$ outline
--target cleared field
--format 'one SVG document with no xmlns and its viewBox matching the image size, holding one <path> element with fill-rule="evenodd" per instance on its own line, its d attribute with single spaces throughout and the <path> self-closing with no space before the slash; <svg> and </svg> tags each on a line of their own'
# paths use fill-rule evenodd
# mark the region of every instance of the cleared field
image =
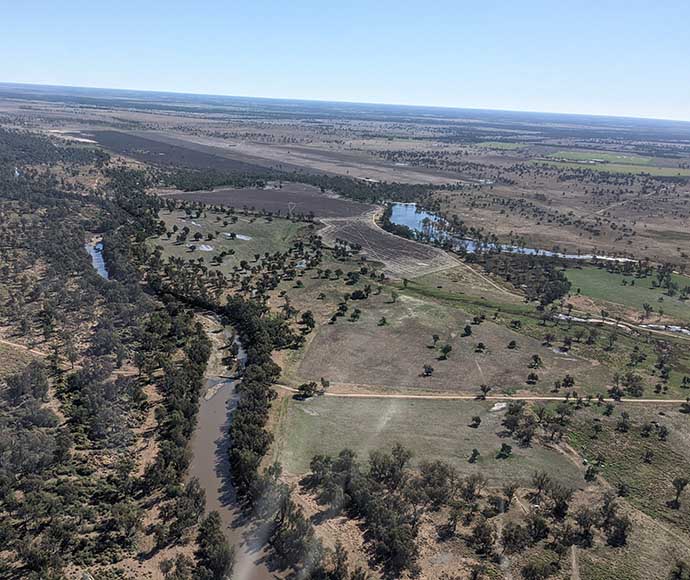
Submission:
<svg viewBox="0 0 690 580">
<path fill-rule="evenodd" d="M 586 163 L 540 160 L 533 160 L 532 163 L 543 164 L 547 164 L 560 169 L 571 169 L 590 170 L 599 172 L 610 173 L 647 174 L 654 176 L 663 177 L 686 177 L 690 176 L 690 169 L 667 167 L 662 167 L 650 165 L 625 164 L 621 163 Z"/>
<path fill-rule="evenodd" d="M 648 165 L 653 163 L 654 159 L 650 157 L 645 157 L 637 155 L 612 152 L 575 150 L 562 150 L 550 154 L 549 157 L 576 161 L 598 161 L 610 163 L 637 165 Z"/>
<path fill-rule="evenodd" d="M 540 341 L 513 331 L 503 325 L 488 320 L 478 325 L 471 324 L 473 316 L 460 308 L 403 295 L 394 304 L 388 295 L 381 294 L 364 301 L 350 301 L 350 310 L 358 307 L 362 311 L 359 320 L 352 322 L 344 316 L 335 323 L 322 325 L 305 350 L 294 375 L 295 381 L 316 380 L 323 376 L 335 383 L 375 386 L 385 390 L 412 392 L 462 392 L 477 393 L 481 384 L 491 385 L 496 393 L 512 393 L 526 390 L 534 392 L 548 391 L 554 380 L 563 378 L 566 373 L 576 376 L 580 388 L 605 384 L 609 377 L 606 368 L 570 354 L 560 354 L 554 349 L 543 346 Z M 540 379 L 537 385 L 526 385 L 526 378 L 533 369 L 529 367 L 533 354 L 538 354 L 544 366 L 536 370 Z M 441 360 L 441 347 L 446 344 L 453 346 L 447 360 Z M 432 376 L 422 376 L 423 367 L 426 363 L 434 368 Z M 464 336 L 464 327 L 470 325 L 472 336 Z M 432 337 L 436 333 L 439 337 L 437 345 L 433 347 Z M 478 343 L 483 343 L 486 352 L 477 352 Z M 518 346 L 514 350 L 507 347 L 513 339 Z M 329 360 L 327 368 L 322 363 Z"/>
<path fill-rule="evenodd" d="M 87 135 L 92 136 L 101 146 L 116 153 L 130 157 L 139 161 L 156 165 L 202 169 L 213 169 L 256 173 L 264 170 L 261 166 L 232 159 L 215 154 L 164 142 L 118 131 L 95 131 Z"/>
<path fill-rule="evenodd" d="M 228 188 L 217 189 L 213 191 L 179 192 L 165 193 L 166 196 L 209 204 L 269 211 L 283 215 L 287 215 L 291 210 L 293 214 L 312 214 L 317 217 L 353 217 L 373 209 L 373 206 L 326 194 L 320 192 L 319 188 L 301 183 L 285 183 L 280 187 L 268 187 L 263 189 L 247 188 L 238 189 Z"/>
<path fill-rule="evenodd" d="M 182 211 L 174 211 L 173 213 L 161 212 L 160 217 L 166 224 L 166 228 L 171 232 L 176 225 L 178 232 L 187 226 L 190 230 L 186 241 L 181 243 L 177 242 L 175 232 L 169 239 L 166 234 L 148 241 L 153 245 L 162 247 L 164 257 L 172 256 L 187 259 L 202 259 L 213 269 L 219 269 L 225 274 L 229 274 L 243 259 L 253 264 L 256 254 L 272 253 L 278 251 L 285 251 L 299 235 L 309 227 L 302 223 L 296 223 L 286 219 L 268 219 L 261 217 L 237 215 L 238 220 L 234 223 L 225 215 L 208 210 L 199 217 L 190 217 Z M 220 267 L 215 268 L 210 265 L 212 258 L 224 251 L 235 253 L 225 257 Z M 197 233 L 202 235 L 198 241 L 193 238 Z M 208 234 L 214 237 L 209 241 Z"/>
<path fill-rule="evenodd" d="M 373 215 L 370 213 L 360 218 L 354 219 L 326 219 L 322 220 L 325 226 L 320 232 L 326 244 L 334 244 L 337 238 L 362 247 L 361 255 L 372 261 L 382 263 L 387 274 L 399 278 L 410 278 L 452 267 L 456 264 L 455 260 L 443 250 L 394 235 L 379 228 L 373 221 Z"/>
<path fill-rule="evenodd" d="M 278 445 L 278 458 L 289 473 L 302 474 L 308 472 L 310 459 L 317 453 L 336 454 L 344 448 L 351 448 L 364 458 L 372 450 L 390 448 L 396 441 L 415 452 L 415 462 L 438 459 L 448 461 L 463 474 L 481 472 L 495 483 L 510 480 L 528 481 L 535 470 L 545 469 L 558 479 L 571 485 L 584 483 L 580 467 L 558 451 L 535 445 L 522 448 L 501 436 L 503 411 L 491 411 L 493 404 L 471 401 L 418 401 L 377 399 L 353 400 L 322 397 L 304 401 L 284 399 L 280 404 L 288 406 L 279 432 L 284 439 Z M 496 452 L 505 441 L 513 444 L 513 456 L 508 459 L 495 459 Z M 480 458 L 474 465 L 467 461 L 474 447 L 480 451 Z M 468 426 L 474 416 L 478 416 L 483 420 L 477 429 Z"/>
<path fill-rule="evenodd" d="M 571 291 L 574 295 L 579 289 L 581 295 L 595 299 L 619 305 L 632 310 L 641 315 L 644 311 L 643 304 L 648 303 L 654 310 L 650 317 L 653 322 L 661 309 L 665 316 L 687 322 L 690 321 L 690 303 L 679 299 L 677 294 L 673 297 L 666 295 L 664 288 L 654 288 L 651 283 L 656 279 L 652 276 L 645 278 L 636 278 L 615 273 L 611 273 L 604 269 L 593 267 L 588 267 L 580 269 L 568 269 L 566 274 L 572 285 Z M 690 277 L 673 274 L 673 280 L 680 289 L 690 285 Z"/>
</svg>

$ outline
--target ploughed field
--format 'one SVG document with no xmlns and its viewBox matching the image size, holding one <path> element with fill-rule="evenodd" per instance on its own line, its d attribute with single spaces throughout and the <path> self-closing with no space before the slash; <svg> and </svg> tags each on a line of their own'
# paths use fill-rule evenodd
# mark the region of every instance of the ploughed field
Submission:
<svg viewBox="0 0 690 580">
<path fill-rule="evenodd" d="M 322 220 L 326 225 L 320 232 L 325 242 L 331 246 L 338 239 L 361 246 L 361 255 L 372 261 L 384 264 L 384 270 L 387 274 L 397 278 L 409 278 L 452 267 L 456 264 L 455 260 L 448 254 L 442 250 L 431 246 L 396 236 L 379 228 L 373 221 L 372 214 L 363 215 L 360 219 L 344 220 Z"/>
<path fill-rule="evenodd" d="M 189 147 L 172 144 L 157 140 L 117 131 L 109 131 L 96 131 L 89 133 L 103 148 L 139 161 L 156 165 L 197 169 L 209 169 L 255 173 L 265 171 L 265 167 L 233 159 L 210 152 L 196 150 Z"/>
<path fill-rule="evenodd" d="M 255 188 L 221 188 L 211 191 L 179 192 L 170 192 L 163 195 L 181 199 L 213 205 L 222 205 L 240 209 L 246 207 L 252 210 L 272 212 L 287 216 L 290 211 L 294 215 L 307 215 L 312 214 L 317 217 L 355 217 L 373 209 L 373 206 L 326 194 L 320 192 L 319 188 L 307 184 L 288 182 L 279 187 Z"/>
</svg>

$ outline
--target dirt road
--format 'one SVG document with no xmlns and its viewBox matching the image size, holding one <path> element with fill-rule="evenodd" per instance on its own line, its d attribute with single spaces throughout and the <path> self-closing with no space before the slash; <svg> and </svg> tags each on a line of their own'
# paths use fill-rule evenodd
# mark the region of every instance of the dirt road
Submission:
<svg viewBox="0 0 690 580">
<path fill-rule="evenodd" d="M 423 395 L 392 393 L 394 394 L 363 392 L 336 392 L 328 391 L 323 396 L 329 397 L 352 398 L 369 398 L 402 399 L 443 400 L 479 400 L 478 395 L 464 394 L 466 395 L 446 394 Z M 522 400 L 529 401 L 565 401 L 564 396 L 529 395 L 525 396 L 493 395 L 487 395 L 484 400 L 501 402 Z M 677 404 L 685 403 L 686 399 L 635 399 L 627 398 L 619 401 L 609 398 L 603 398 L 604 402 L 655 404 Z M 298 390 L 287 385 L 275 384 L 275 387 L 297 394 Z M 375 389 L 381 389 L 380 385 L 358 385 L 359 387 Z M 337 387 L 338 383 L 331 383 L 331 387 Z"/>
</svg>

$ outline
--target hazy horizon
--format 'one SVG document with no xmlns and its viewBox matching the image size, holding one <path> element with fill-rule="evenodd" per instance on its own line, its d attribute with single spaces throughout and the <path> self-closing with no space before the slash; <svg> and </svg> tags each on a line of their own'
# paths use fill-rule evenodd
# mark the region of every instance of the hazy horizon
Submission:
<svg viewBox="0 0 690 580">
<path fill-rule="evenodd" d="M 183 96 L 276 101 L 351 105 L 362 106 L 368 105 L 397 107 L 415 109 L 434 109 L 452 111 L 462 111 L 520 113 L 540 115 L 604 118 L 627 120 L 656 121 L 690 124 L 690 120 L 674 118 L 655 117 L 613 114 L 603 114 L 561 111 L 553 111 L 522 109 L 502 109 L 483 107 L 474 107 L 459 105 L 438 105 L 422 103 L 402 103 L 355 100 L 336 100 L 305 97 L 291 97 L 260 95 L 245 95 L 221 93 L 211 93 L 175 90 L 105 86 L 69 85 L 42 83 L 29 83 L 0 80 L 0 86 L 15 87 L 30 87 L 77 90 L 131 93 L 141 93 Z"/>
</svg>

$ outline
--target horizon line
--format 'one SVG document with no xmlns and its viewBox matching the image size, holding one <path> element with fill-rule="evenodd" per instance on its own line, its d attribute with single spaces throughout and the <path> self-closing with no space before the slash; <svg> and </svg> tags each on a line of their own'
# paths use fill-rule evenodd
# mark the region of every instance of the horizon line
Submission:
<svg viewBox="0 0 690 580">
<path fill-rule="evenodd" d="M 176 90 L 145 89 L 80 85 L 66 85 L 46 83 L 34 83 L 6 81 L 0 81 L 0 86 L 33 87 L 96 90 L 136 93 L 145 93 L 205 97 L 247 99 L 295 102 L 354 105 L 368 105 L 413 108 L 423 108 L 445 110 L 508 113 L 519 113 L 577 117 L 591 117 L 605 119 L 614 119 L 644 121 L 655 121 L 690 124 L 690 119 L 684 119 L 616 114 L 559 112 L 555 111 L 542 111 L 522 109 L 468 107 L 458 106 L 399 103 L 351 100 L 337 100 L 317 98 L 304 98 L 246 95 L 237 95 Z"/>
</svg>

